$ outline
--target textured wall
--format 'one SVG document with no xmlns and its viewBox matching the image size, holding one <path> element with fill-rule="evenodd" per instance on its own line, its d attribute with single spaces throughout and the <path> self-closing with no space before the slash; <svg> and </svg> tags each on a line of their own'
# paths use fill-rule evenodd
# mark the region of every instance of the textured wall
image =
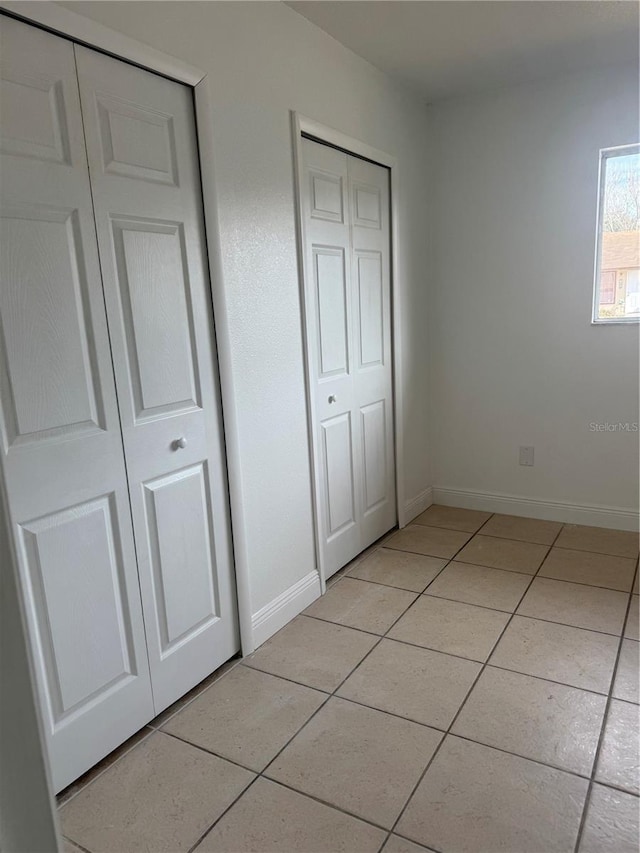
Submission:
<svg viewBox="0 0 640 853">
<path fill-rule="evenodd" d="M 431 484 L 427 440 L 427 398 L 425 317 L 427 309 L 427 209 L 425 164 L 426 110 L 380 73 L 281 3 L 70 2 L 63 5 L 195 65 L 210 74 L 213 105 L 215 160 L 224 283 L 226 289 L 241 448 L 244 518 L 235 520 L 247 537 L 253 613 L 315 568 L 295 230 L 293 168 L 289 110 L 293 109 L 398 157 L 400 165 L 401 219 L 400 266 L 406 289 L 403 294 L 405 324 L 403 337 L 406 435 L 405 440 L 406 498 L 410 499 Z"/>
<path fill-rule="evenodd" d="M 638 142 L 638 69 L 625 67 L 562 78 L 434 107 L 432 113 L 435 172 L 434 223 L 435 277 L 430 314 L 433 319 L 431 346 L 434 480 L 435 486 L 503 493 L 527 498 L 633 509 L 638 503 L 638 433 L 590 431 L 590 423 L 638 422 L 638 326 L 592 326 L 591 317 L 599 148 Z M 518 445 L 535 445 L 535 467 L 518 466 Z"/>
</svg>

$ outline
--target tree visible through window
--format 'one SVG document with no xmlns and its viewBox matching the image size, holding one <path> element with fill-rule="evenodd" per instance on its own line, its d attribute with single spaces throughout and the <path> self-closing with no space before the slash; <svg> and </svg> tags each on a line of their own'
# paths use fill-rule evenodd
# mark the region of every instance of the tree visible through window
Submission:
<svg viewBox="0 0 640 853">
<path fill-rule="evenodd" d="M 598 222 L 598 245 L 595 283 L 594 322 L 613 322 L 640 320 L 640 144 L 601 150 L 599 211 Z"/>
</svg>

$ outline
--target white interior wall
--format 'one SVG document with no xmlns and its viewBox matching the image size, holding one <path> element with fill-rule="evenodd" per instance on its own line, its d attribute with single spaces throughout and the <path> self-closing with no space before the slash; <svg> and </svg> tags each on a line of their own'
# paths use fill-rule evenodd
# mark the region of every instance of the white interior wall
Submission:
<svg viewBox="0 0 640 853">
<path fill-rule="evenodd" d="M 408 501 L 422 494 L 431 483 L 428 451 L 426 314 L 428 203 L 424 162 L 427 110 L 382 74 L 282 3 L 174 2 L 72 2 L 60 4 L 203 69 L 209 75 L 213 97 L 213 127 L 223 281 L 226 293 L 239 433 L 244 518 L 234 518 L 235 536 L 241 527 L 246 538 L 253 614 L 258 612 L 315 568 L 295 225 L 294 189 L 290 110 L 295 110 L 399 158 L 400 182 L 400 240 L 398 258 L 402 283 L 404 418 L 405 493 Z"/>
<path fill-rule="evenodd" d="M 433 132 L 434 286 L 430 297 L 432 448 L 435 498 L 458 503 L 616 527 L 637 525 L 638 487 L 638 433 L 626 432 L 592 432 L 590 423 L 638 422 L 638 325 L 592 326 L 591 313 L 599 149 L 638 141 L 638 68 L 625 67 L 576 75 L 430 107 Z M 535 466 L 529 469 L 518 464 L 518 445 L 535 445 Z M 509 503 L 490 499 L 496 494 L 526 499 Z M 574 507 L 614 507 L 615 512 L 578 510 Z"/>
</svg>

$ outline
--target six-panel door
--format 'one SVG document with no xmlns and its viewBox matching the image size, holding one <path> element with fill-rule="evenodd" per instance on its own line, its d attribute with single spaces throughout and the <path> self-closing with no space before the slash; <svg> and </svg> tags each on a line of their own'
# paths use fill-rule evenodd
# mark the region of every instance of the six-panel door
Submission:
<svg viewBox="0 0 640 853">
<path fill-rule="evenodd" d="M 3 43 L 2 88 L 2 235 L 0 315 L 3 468 L 6 480 L 56 791 L 65 786 L 234 654 L 239 647 L 214 332 L 206 269 L 201 195 L 191 90 L 12 20 L 1 18 Z"/>
<path fill-rule="evenodd" d="M 388 170 L 308 139 L 303 139 L 303 185 L 301 189 L 305 239 L 305 311 L 313 429 L 315 433 L 315 467 L 319 497 L 318 508 L 321 536 L 321 561 L 327 578 L 393 526 L 396 521 L 391 346 L 389 205 Z"/>
<path fill-rule="evenodd" d="M 1 22 L 2 58 L 0 157 L 2 194 L 0 272 L 0 383 L 3 468 L 19 562 L 20 580 L 32 644 L 54 785 L 58 791 L 130 736 L 154 715 L 124 461 L 99 265 L 72 43 L 4 17 Z"/>
<path fill-rule="evenodd" d="M 211 301 L 206 270 L 201 197 L 192 92 L 186 87 L 85 48 L 75 47 L 100 255 L 122 427 L 155 706 L 158 713 L 236 653 L 239 645 L 227 502 L 226 476 Z"/>
</svg>

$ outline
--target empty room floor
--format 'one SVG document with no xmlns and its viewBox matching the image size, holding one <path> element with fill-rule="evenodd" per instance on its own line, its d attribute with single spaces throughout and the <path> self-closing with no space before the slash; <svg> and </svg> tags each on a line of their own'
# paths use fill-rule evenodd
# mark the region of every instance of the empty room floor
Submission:
<svg viewBox="0 0 640 853">
<path fill-rule="evenodd" d="M 133 851 L 226 851 L 418 853 L 422 851 L 637 853 L 640 782 L 639 737 L 638 536 L 631 533 L 433 506 L 402 531 L 391 534 L 331 579 L 327 593 L 247 659 L 228 664 L 61 795 L 60 814 L 66 853 L 129 853 Z"/>
</svg>

